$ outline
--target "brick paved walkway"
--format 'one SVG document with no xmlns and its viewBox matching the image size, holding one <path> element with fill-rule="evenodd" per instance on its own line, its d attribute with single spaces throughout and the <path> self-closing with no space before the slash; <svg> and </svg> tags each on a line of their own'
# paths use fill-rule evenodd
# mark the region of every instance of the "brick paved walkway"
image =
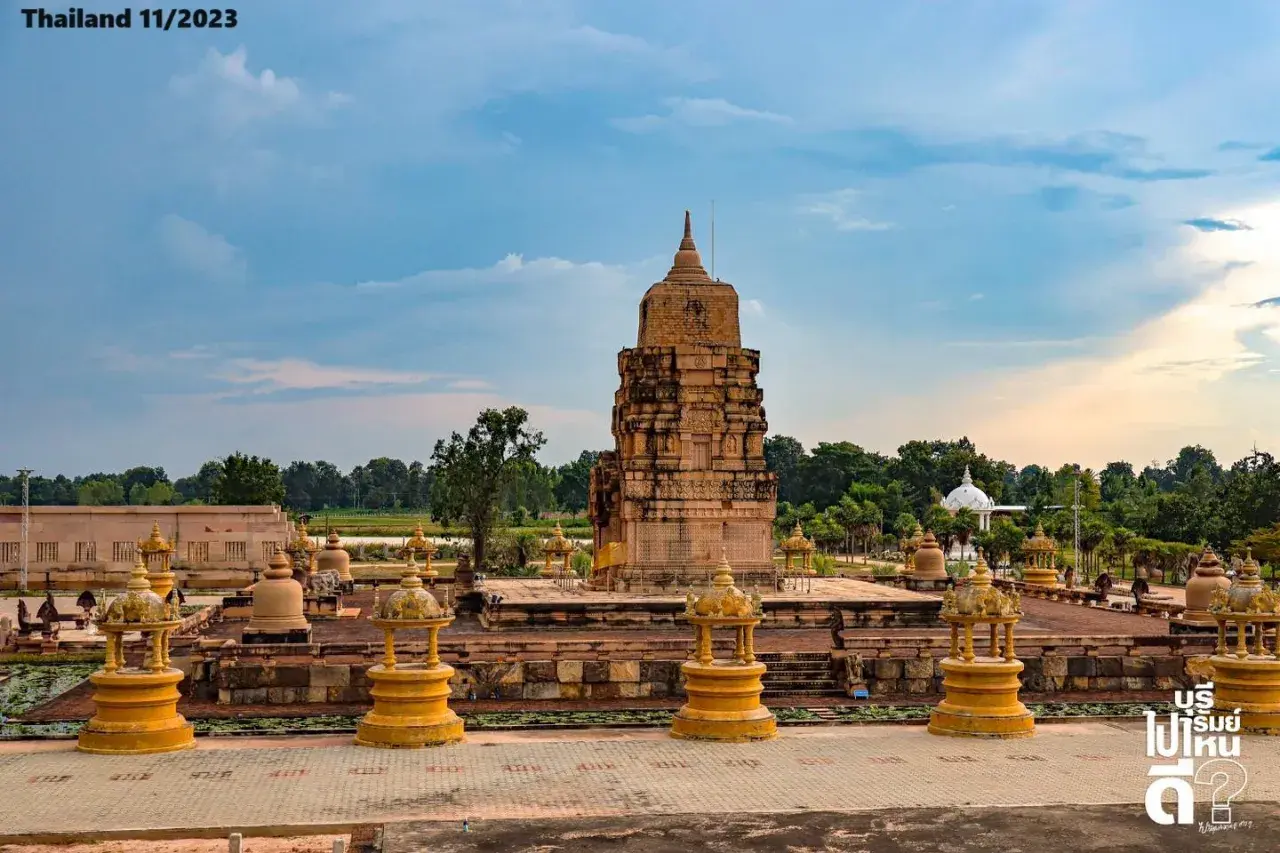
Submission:
<svg viewBox="0 0 1280 853">
<path fill-rule="evenodd" d="M 412 819 L 529 818 L 684 813 L 741 813 L 935 806 L 1140 803 L 1147 785 L 1144 730 L 1137 724 L 1080 723 L 1042 726 L 1034 739 L 1004 742 L 972 741 L 934 737 L 917 727 L 870 727 L 788 730 L 778 740 L 760 744 L 716 745 L 674 741 L 661 732 L 505 733 L 475 734 L 464 744 L 430 750 L 388 751 L 354 747 L 339 739 L 285 740 L 272 745 L 257 742 L 202 740 L 197 750 L 161 756 L 111 757 L 82 755 L 60 744 L 9 744 L 0 749 L 0 776 L 8 788 L 0 805 L 0 834 L 234 827 L 313 827 Z M 1280 741 L 1246 737 L 1243 760 L 1251 775 L 1243 800 L 1280 799 Z"/>
</svg>

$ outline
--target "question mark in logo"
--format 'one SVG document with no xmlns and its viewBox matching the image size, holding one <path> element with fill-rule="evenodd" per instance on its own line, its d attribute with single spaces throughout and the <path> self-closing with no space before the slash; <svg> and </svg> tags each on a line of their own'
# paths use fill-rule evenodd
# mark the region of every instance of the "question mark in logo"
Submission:
<svg viewBox="0 0 1280 853">
<path fill-rule="evenodd" d="M 1216 785 L 1212 798 L 1211 823 L 1216 825 L 1231 824 L 1231 800 L 1239 795 L 1246 786 L 1248 778 L 1247 770 L 1238 762 L 1228 759 L 1213 759 L 1198 767 L 1194 780 L 1197 785 Z"/>
</svg>

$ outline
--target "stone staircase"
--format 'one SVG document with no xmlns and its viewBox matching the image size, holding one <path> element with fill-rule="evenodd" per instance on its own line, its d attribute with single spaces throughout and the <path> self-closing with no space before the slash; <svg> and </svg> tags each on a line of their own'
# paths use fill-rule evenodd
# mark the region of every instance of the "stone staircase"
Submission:
<svg viewBox="0 0 1280 853">
<path fill-rule="evenodd" d="M 762 680 L 764 688 L 763 698 L 775 697 L 844 696 L 839 680 L 833 674 L 831 656 L 825 652 L 803 652 L 785 653 L 757 653 L 757 659 L 766 664 L 767 670 Z"/>
</svg>

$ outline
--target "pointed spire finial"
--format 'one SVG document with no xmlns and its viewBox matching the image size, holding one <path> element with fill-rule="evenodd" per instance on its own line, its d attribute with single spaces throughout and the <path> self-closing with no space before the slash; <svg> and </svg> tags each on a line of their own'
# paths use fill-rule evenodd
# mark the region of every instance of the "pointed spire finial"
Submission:
<svg viewBox="0 0 1280 853">
<path fill-rule="evenodd" d="M 685 215 L 683 236 L 671 268 L 666 279 L 678 278 L 685 279 L 710 279 L 702 264 L 702 260 L 693 238 L 692 234 L 691 213 L 687 209 Z"/>
<path fill-rule="evenodd" d="M 684 222 L 684 231 L 683 238 L 686 240 L 692 241 L 691 212 L 686 208 Z"/>
</svg>

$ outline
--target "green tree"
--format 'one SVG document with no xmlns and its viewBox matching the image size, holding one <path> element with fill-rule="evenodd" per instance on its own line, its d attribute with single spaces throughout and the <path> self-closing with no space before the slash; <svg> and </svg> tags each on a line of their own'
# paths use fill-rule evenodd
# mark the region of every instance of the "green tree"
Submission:
<svg viewBox="0 0 1280 853">
<path fill-rule="evenodd" d="M 118 480 L 102 478 L 86 480 L 77 487 L 77 504 L 84 506 L 98 506 L 121 505 L 125 502 L 124 490 Z"/>
<path fill-rule="evenodd" d="M 197 474 L 186 478 L 181 478 L 174 483 L 175 489 L 181 498 L 187 502 L 199 501 L 205 504 L 213 504 L 217 481 L 222 477 L 222 462 L 218 460 L 210 460 L 202 465 Z"/>
<path fill-rule="evenodd" d="M 598 460 L 600 452 L 583 450 L 576 460 L 559 466 L 554 487 L 554 495 L 557 505 L 564 510 L 576 514 L 586 510 L 589 497 L 590 472 Z"/>
<path fill-rule="evenodd" d="M 495 524 L 503 491 L 521 463 L 532 461 L 535 453 L 546 444 L 542 433 L 528 429 L 528 414 L 523 408 L 511 407 L 504 410 L 488 409 L 482 411 L 466 436 L 454 432 L 448 441 L 438 440 L 433 451 L 431 469 L 435 478 L 431 499 L 432 514 L 438 519 L 463 521 L 472 537 L 474 566 L 478 569 L 486 568 L 486 544 Z"/>
<path fill-rule="evenodd" d="M 807 457 L 804 447 L 799 441 L 789 436 L 776 435 L 767 437 L 764 441 L 763 450 L 767 469 L 778 475 L 778 500 L 791 502 L 796 498 L 799 484 L 799 470 L 802 463 Z"/>
<path fill-rule="evenodd" d="M 913 514 L 904 511 L 898 514 L 895 518 L 893 525 L 894 531 L 900 539 L 908 539 L 912 537 L 915 529 L 920 523 Z"/>
<path fill-rule="evenodd" d="M 213 489 L 213 503 L 221 505 L 255 505 L 282 504 L 285 494 L 281 471 L 270 459 L 244 455 L 238 451 L 221 460 L 220 471 Z"/>
<path fill-rule="evenodd" d="M 950 522 L 949 530 L 961 546 L 961 557 L 964 558 L 972 536 L 979 529 L 979 519 L 976 513 L 968 507 L 960 507 Z"/>
</svg>

